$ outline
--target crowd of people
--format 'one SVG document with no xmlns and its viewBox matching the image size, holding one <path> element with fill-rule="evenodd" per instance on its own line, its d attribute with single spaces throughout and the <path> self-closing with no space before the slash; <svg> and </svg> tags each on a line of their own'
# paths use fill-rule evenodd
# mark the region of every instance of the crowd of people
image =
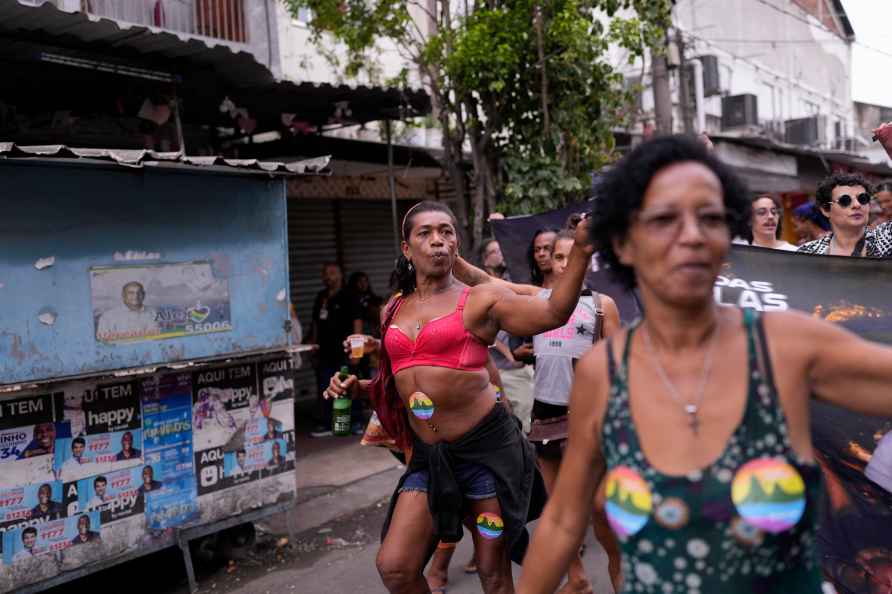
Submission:
<svg viewBox="0 0 892 594">
<path fill-rule="evenodd" d="M 343 378 L 330 366 L 320 377 L 324 398 L 346 396 L 371 402 L 379 428 L 407 465 L 391 499 L 376 565 L 389 593 L 446 592 L 453 545 L 468 530 L 476 550 L 465 570 L 476 571 L 485 593 L 515 592 L 511 562 L 523 563 L 518 592 L 592 592 L 579 555 L 588 525 L 607 554 L 610 577 L 616 592 L 799 592 L 822 593 L 822 576 L 815 545 L 822 476 L 812 448 L 808 401 L 812 397 L 860 413 L 892 417 L 892 403 L 883 394 L 892 380 L 892 349 L 862 339 L 834 324 L 791 311 L 763 313 L 716 304 L 712 289 L 732 243 L 804 253 L 868 257 L 892 256 L 892 183 L 876 186 L 857 174 L 831 174 L 818 188 L 815 201 L 792 212 L 799 246 L 780 240 L 783 205 L 774 195 L 750 195 L 738 178 L 702 142 L 684 136 L 664 136 L 640 144 L 606 173 L 591 215 L 570 219 L 562 228 L 537 230 L 528 247 L 531 285 L 511 282 L 498 241 L 482 243 L 478 269 L 460 256 L 456 218 L 444 204 L 424 201 L 411 208 L 402 221 L 402 254 L 395 273 L 397 292 L 385 303 L 377 301 L 379 319 L 361 324 L 338 311 L 357 311 L 342 291 L 340 269 L 328 265 L 312 319 L 315 338 L 337 325 L 339 342 L 326 345 L 332 364 L 349 350 L 344 333 L 361 334 L 367 351 L 376 354 L 377 374 Z M 638 293 L 643 316 L 624 329 L 614 300 L 583 284 L 594 252 L 616 282 Z M 892 146 L 892 125 L 880 135 L 885 146 Z M 539 519 L 530 541 L 525 524 Z"/>
</svg>

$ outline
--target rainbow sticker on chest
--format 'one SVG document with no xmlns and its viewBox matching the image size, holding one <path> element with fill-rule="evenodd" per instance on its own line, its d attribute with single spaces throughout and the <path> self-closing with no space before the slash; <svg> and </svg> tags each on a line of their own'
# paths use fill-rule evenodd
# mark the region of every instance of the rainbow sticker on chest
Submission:
<svg viewBox="0 0 892 594">
<path fill-rule="evenodd" d="M 622 540 L 638 532 L 645 526 L 652 508 L 652 499 L 650 490 L 647 484 L 635 470 L 626 466 L 618 466 L 611 471 L 607 478 L 606 495 L 606 512 L 610 526 Z"/>
<path fill-rule="evenodd" d="M 423 420 L 428 420 L 433 416 L 435 409 L 434 403 L 432 401 L 427 395 L 421 392 L 414 392 L 409 399 L 409 409 L 416 418 Z"/>
<path fill-rule="evenodd" d="M 732 499 L 739 514 L 749 524 L 770 533 L 780 533 L 794 526 L 803 515 L 806 503 L 804 481 L 796 470 L 783 459 L 763 457 L 749 462 L 739 468 L 732 483 Z"/>
<path fill-rule="evenodd" d="M 485 512 L 478 515 L 476 523 L 478 531 L 485 539 L 497 539 L 502 535 L 504 528 L 504 523 L 501 517 L 493 513 Z"/>
</svg>

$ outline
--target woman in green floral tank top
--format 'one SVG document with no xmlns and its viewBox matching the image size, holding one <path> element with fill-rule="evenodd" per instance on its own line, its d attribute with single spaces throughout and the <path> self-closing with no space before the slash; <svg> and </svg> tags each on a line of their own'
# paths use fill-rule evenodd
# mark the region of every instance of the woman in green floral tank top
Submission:
<svg viewBox="0 0 892 594">
<path fill-rule="evenodd" d="M 645 316 L 639 323 L 594 348 L 578 362 L 570 402 L 571 414 L 568 446 L 555 489 L 536 530 L 523 569 L 519 591 L 525 594 L 553 592 L 583 537 L 596 489 L 606 498 L 606 514 L 622 548 L 623 593 L 749 594 L 779 593 L 822 594 L 822 582 L 815 546 L 818 499 L 822 491 L 821 474 L 813 459 L 808 413 L 810 396 L 863 413 L 892 417 L 892 349 L 862 340 L 838 326 L 794 312 L 761 313 L 720 306 L 713 300 L 713 287 L 729 249 L 732 233 L 748 212 L 748 193 L 734 175 L 694 139 L 669 136 L 641 144 L 608 173 L 600 187 L 590 227 L 600 256 L 616 279 L 639 291 Z"/>
</svg>

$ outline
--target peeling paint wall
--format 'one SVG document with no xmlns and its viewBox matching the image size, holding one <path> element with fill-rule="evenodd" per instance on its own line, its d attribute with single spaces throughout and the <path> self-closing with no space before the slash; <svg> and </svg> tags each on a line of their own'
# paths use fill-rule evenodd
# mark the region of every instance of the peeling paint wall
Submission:
<svg viewBox="0 0 892 594">
<path fill-rule="evenodd" d="M 148 168 L 129 171 L 47 164 L 30 164 L 0 162 L 0 235 L 3 239 L 3 259 L 0 265 L 0 385 L 58 378 L 167 363 L 185 359 L 206 358 L 278 348 L 289 342 L 283 325 L 288 318 L 287 299 L 277 299 L 282 288 L 288 286 L 285 189 L 283 181 L 265 178 L 164 171 Z M 126 343 L 106 343 L 98 341 L 91 289 L 91 267 L 174 264 L 208 260 L 217 276 L 227 283 L 232 330 Z M 154 298 L 147 288 L 146 305 Z M 203 316 L 201 305 L 194 316 Z"/>
</svg>

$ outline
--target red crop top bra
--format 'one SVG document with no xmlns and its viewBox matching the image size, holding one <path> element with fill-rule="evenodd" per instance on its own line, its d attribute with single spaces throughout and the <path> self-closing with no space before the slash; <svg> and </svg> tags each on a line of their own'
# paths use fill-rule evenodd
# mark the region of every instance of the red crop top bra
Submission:
<svg viewBox="0 0 892 594">
<path fill-rule="evenodd" d="M 445 316 L 436 318 L 423 327 L 413 342 L 397 325 L 390 325 L 384 339 L 384 344 L 391 362 L 391 372 L 395 375 L 400 371 L 415 366 L 434 366 L 466 371 L 477 371 L 485 367 L 488 359 L 488 346 L 466 329 L 464 325 L 462 314 L 470 289 L 466 287 L 458 301 L 455 311 Z M 394 317 L 399 311 L 400 303 Z"/>
</svg>

